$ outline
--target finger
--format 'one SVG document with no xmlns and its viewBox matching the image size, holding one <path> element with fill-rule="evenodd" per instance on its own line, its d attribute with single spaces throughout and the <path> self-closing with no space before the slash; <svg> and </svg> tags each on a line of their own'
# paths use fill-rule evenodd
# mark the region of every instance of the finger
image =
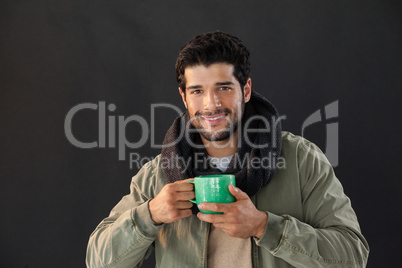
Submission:
<svg viewBox="0 0 402 268">
<path fill-rule="evenodd" d="M 178 201 L 187 201 L 191 199 L 194 199 L 195 198 L 195 194 L 194 191 L 187 191 L 185 192 L 179 192 L 175 193 L 175 199 Z"/>
<path fill-rule="evenodd" d="M 244 192 L 237 187 L 234 187 L 231 183 L 229 186 L 229 190 L 232 195 L 237 199 L 235 200 L 240 200 L 249 199 L 249 196 Z"/>
<path fill-rule="evenodd" d="M 220 223 L 224 223 L 225 219 L 225 218 L 223 214 L 208 214 L 199 212 L 197 215 L 198 218 L 202 221 L 203 221 L 216 224 Z"/>
<path fill-rule="evenodd" d="M 178 209 L 182 210 L 185 209 L 190 209 L 193 205 L 193 203 L 188 201 L 178 201 L 177 203 L 176 201 L 175 208 Z"/>
<path fill-rule="evenodd" d="M 219 212 L 223 212 L 223 213 L 227 212 L 229 208 L 231 203 L 201 203 L 197 206 L 201 209 L 211 211 Z"/>
<path fill-rule="evenodd" d="M 184 209 L 182 210 L 178 210 L 178 216 L 177 218 L 179 219 L 191 216 L 192 214 L 192 210 L 190 209 Z"/>
<path fill-rule="evenodd" d="M 194 189 L 194 185 L 193 184 L 186 181 L 179 181 L 174 183 L 174 189 L 177 191 L 192 191 Z"/>
</svg>

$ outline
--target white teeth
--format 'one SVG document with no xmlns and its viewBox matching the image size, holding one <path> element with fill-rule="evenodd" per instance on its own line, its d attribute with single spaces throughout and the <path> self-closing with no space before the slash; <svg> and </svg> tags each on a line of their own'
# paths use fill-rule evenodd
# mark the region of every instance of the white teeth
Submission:
<svg viewBox="0 0 402 268">
<path fill-rule="evenodd" d="M 211 121 L 219 119 L 225 116 L 226 115 L 220 115 L 222 116 L 212 117 L 214 118 L 208 118 L 204 117 L 202 118 L 210 121 Z"/>
</svg>

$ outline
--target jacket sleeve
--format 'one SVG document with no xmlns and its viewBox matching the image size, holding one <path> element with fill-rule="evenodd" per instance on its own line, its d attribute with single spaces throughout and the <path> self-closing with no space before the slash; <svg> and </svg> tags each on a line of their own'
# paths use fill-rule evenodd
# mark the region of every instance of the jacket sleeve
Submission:
<svg viewBox="0 0 402 268">
<path fill-rule="evenodd" d="M 361 234 L 356 215 L 351 206 L 350 199 L 345 195 L 341 184 L 335 175 L 331 165 L 317 146 L 305 140 L 299 144 L 297 151 L 298 166 L 301 186 L 303 215 L 303 219 L 298 219 L 289 215 L 278 215 L 268 212 L 268 221 L 264 234 L 259 240 L 255 238 L 256 244 L 266 249 L 273 255 L 285 261 L 295 267 L 366 267 L 369 250 L 368 243 Z"/>
<path fill-rule="evenodd" d="M 132 180 L 130 190 L 130 194 L 123 197 L 121 201 L 114 207 L 109 216 L 100 223 L 90 237 L 87 249 L 86 264 L 88 268 L 112 268 L 139 267 L 144 259 L 150 255 L 153 249 L 153 243 L 157 236 L 162 225 L 158 226 L 152 221 L 148 206 L 149 200 L 154 197 L 156 189 L 154 182 L 154 171 L 150 162 L 144 166 Z"/>
</svg>

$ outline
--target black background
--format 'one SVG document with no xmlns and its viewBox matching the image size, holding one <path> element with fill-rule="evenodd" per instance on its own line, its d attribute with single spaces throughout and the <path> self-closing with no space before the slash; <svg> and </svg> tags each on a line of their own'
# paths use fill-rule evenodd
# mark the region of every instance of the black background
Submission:
<svg viewBox="0 0 402 268">
<path fill-rule="evenodd" d="M 400 216 L 401 194 L 400 171 L 401 135 L 401 8 L 397 1 L 326 1 L 322 0 L 235 1 L 50 1 L 2 1 L 0 5 L 0 173 L 1 177 L 0 196 L 0 267 L 84 267 L 85 252 L 89 234 L 129 189 L 130 179 L 139 169 L 130 167 L 128 160 L 119 162 L 117 148 L 80 149 L 70 144 L 64 133 L 64 120 L 69 110 L 80 103 L 113 103 L 117 108 L 106 116 L 143 116 L 149 123 L 152 103 L 169 103 L 184 109 L 177 91 L 174 64 L 180 48 L 196 34 L 219 29 L 239 36 L 251 50 L 253 88 L 267 97 L 286 118 L 282 128 L 300 135 L 303 121 L 315 111 L 334 101 L 339 100 L 339 116 L 335 121 L 339 123 L 339 164 L 335 170 L 358 216 L 362 231 L 371 247 L 368 267 L 397 267 L 400 254 L 401 222 Z M 98 113 L 93 110 L 83 110 L 74 117 L 72 127 L 74 136 L 83 141 L 96 141 L 98 133 Z M 160 143 L 166 131 L 177 114 L 171 110 L 157 110 L 155 141 Z M 309 127 L 304 136 L 325 149 L 325 121 Z M 151 149 L 150 140 L 136 151 L 128 148 L 126 154 L 135 152 L 144 157 L 156 156 L 160 149 Z M 141 136 L 139 125 L 132 122 L 127 128 L 128 141 L 137 141 Z M 143 267 L 153 267 L 152 259 Z"/>
</svg>

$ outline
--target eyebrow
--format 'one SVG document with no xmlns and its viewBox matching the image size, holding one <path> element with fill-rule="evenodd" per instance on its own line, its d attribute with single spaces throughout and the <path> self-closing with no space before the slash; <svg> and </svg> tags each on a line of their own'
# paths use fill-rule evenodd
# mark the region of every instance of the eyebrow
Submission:
<svg viewBox="0 0 402 268">
<path fill-rule="evenodd" d="M 200 85 L 196 85 L 192 86 L 186 87 L 187 90 L 196 89 L 202 88 L 202 86 Z"/>
<path fill-rule="evenodd" d="M 234 85 L 234 82 L 228 81 L 226 82 L 218 82 L 214 85 L 220 86 L 229 85 Z"/>
<path fill-rule="evenodd" d="M 221 86 L 230 85 L 234 85 L 234 82 L 228 81 L 224 82 L 219 82 L 215 83 L 215 86 Z M 187 87 L 188 90 L 194 89 L 198 89 L 203 87 L 200 85 L 194 85 L 192 86 Z"/>
</svg>

